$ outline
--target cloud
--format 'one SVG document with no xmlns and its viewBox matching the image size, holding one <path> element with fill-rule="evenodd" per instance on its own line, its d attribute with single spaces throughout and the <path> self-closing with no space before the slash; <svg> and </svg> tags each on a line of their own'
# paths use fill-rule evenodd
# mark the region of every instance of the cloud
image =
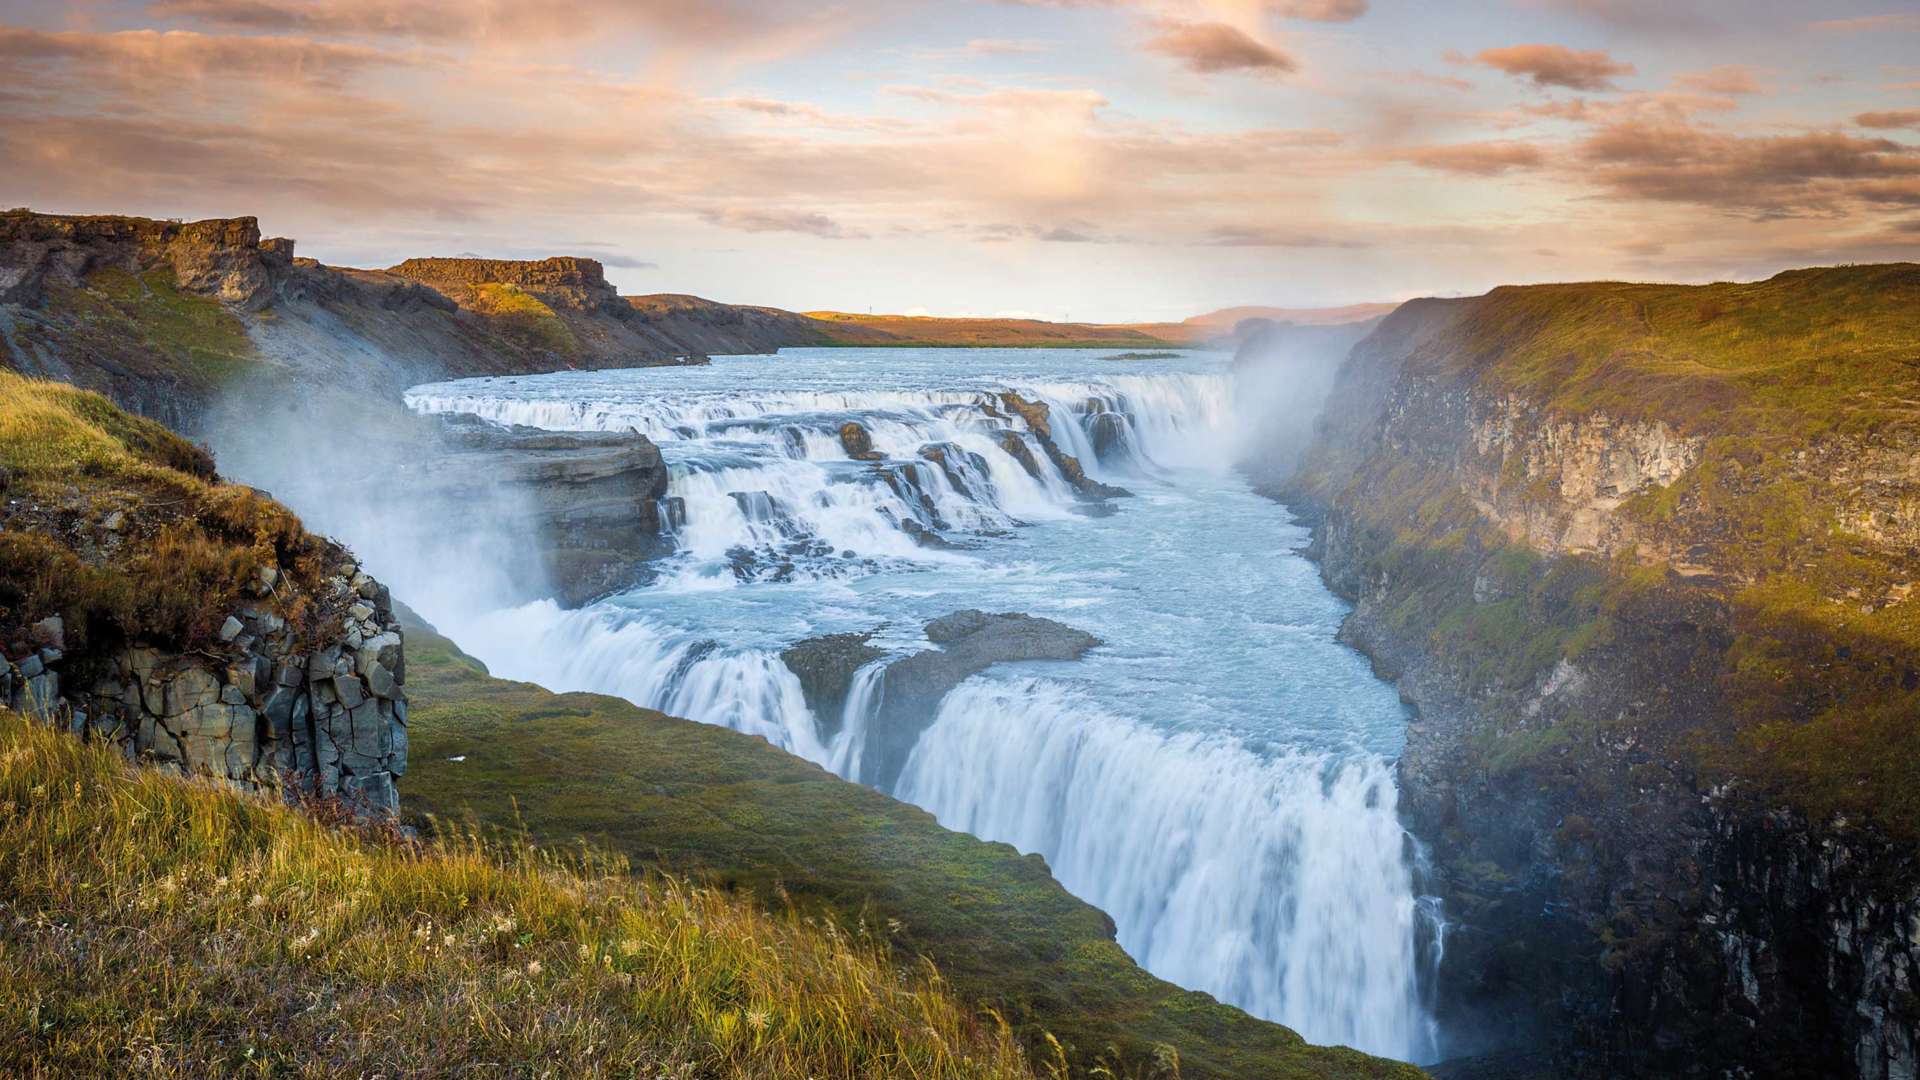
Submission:
<svg viewBox="0 0 1920 1080">
<path fill-rule="evenodd" d="M 1881 111 L 1860 113 L 1853 117 L 1854 123 L 1863 127 L 1875 129 L 1898 129 L 1907 128 L 1920 129 L 1920 109 Z"/>
<path fill-rule="evenodd" d="M 1357 19 L 1367 13 L 1369 6 L 1367 0 L 1268 0 L 1265 6 L 1268 11 L 1281 16 L 1321 22 L 1345 22 Z"/>
<path fill-rule="evenodd" d="M 640 29 L 671 39 L 711 42 L 761 35 L 799 23 L 829 24 L 844 11 L 818 10 L 800 0 L 550 0 L 536 5 L 510 0 L 153 0 L 146 7 L 150 15 L 238 31 L 413 39 L 428 42 L 497 42 L 506 44 L 576 40 Z"/>
<path fill-rule="evenodd" d="M 103 75 L 124 80 L 144 76 L 172 79 L 223 77 L 338 82 L 355 73 L 373 67 L 406 66 L 421 62 L 421 58 L 367 47 L 318 42 L 296 37 L 247 35 L 212 35 L 186 31 L 133 30 L 113 32 L 52 32 L 0 26 L 0 59 L 22 66 L 72 65 L 91 68 Z"/>
<path fill-rule="evenodd" d="M 1145 46 L 1151 51 L 1177 59 L 1190 70 L 1208 74 L 1241 71 L 1271 74 L 1293 72 L 1297 67 L 1295 60 L 1283 51 L 1260 42 L 1237 28 L 1219 22 L 1185 23 L 1163 21 L 1157 24 L 1158 32 Z"/>
<path fill-rule="evenodd" d="M 595 256 L 603 265 L 614 268 L 644 270 L 652 270 L 659 269 L 659 264 L 653 261 L 645 260 L 632 256 L 613 254 Z"/>
<path fill-rule="evenodd" d="M 748 207 L 726 207 L 702 212 L 701 217 L 711 224 L 747 232 L 797 232 L 828 239 L 862 238 L 866 234 L 847 228 L 826 215 L 816 212 L 763 209 Z"/>
<path fill-rule="evenodd" d="M 1764 89 L 1754 68 L 1740 64 L 1725 64 L 1700 72 L 1683 73 L 1674 79 L 1674 85 L 1682 89 L 1706 94 L 1725 95 L 1748 95 L 1762 93 Z"/>
<path fill-rule="evenodd" d="M 1842 18 L 1816 21 L 1810 24 L 1812 29 L 1832 32 L 1853 33 L 1878 33 L 1912 31 L 1920 31 L 1920 14 L 1886 14 L 1882 15 Z"/>
<path fill-rule="evenodd" d="M 1615 89 L 1612 76 L 1635 74 L 1636 68 L 1631 64 L 1618 61 L 1602 50 L 1573 50 L 1564 46 L 1547 44 L 1528 44 L 1483 50 L 1473 57 L 1473 62 L 1500 70 L 1515 77 L 1527 79 L 1539 87 L 1557 86 L 1577 90 L 1595 92 Z"/>
<path fill-rule="evenodd" d="M 1356 249 L 1369 246 L 1363 241 L 1299 231 L 1284 227 L 1252 225 L 1226 225 L 1213 228 L 1200 243 L 1211 246 L 1234 247 L 1263 247 L 1308 249 L 1317 248 L 1333 248 Z"/>
<path fill-rule="evenodd" d="M 1483 142 L 1415 148 L 1401 155 L 1402 159 L 1429 169 L 1474 176 L 1494 176 L 1516 169 L 1535 169 L 1545 164 L 1545 155 L 1537 146 L 1521 142 Z"/>
<path fill-rule="evenodd" d="M 1043 54 L 1052 51 L 1053 46 L 1047 42 L 1030 39 L 976 38 L 957 46 L 919 48 L 912 50 L 911 55 L 918 59 L 938 61 L 985 57 L 994 57 Z"/>
<path fill-rule="evenodd" d="M 1643 35 L 1664 36 L 1676 33 L 1700 33 L 1713 29 L 1714 23 L 1696 4 L 1676 3 L 1671 0 L 1522 0 L 1527 6 L 1559 10 L 1617 30 Z M 1756 0 L 1738 0 L 1751 5 Z"/>
<path fill-rule="evenodd" d="M 1787 136 L 1739 136 L 1696 127 L 1626 122 L 1605 126 L 1582 144 L 1579 156 L 1589 169 L 1589 178 L 1622 198 L 1698 204 L 1751 217 L 1838 216 L 1860 202 L 1900 202 L 1907 182 L 1920 180 L 1920 151 L 1889 140 L 1826 132 Z"/>
</svg>

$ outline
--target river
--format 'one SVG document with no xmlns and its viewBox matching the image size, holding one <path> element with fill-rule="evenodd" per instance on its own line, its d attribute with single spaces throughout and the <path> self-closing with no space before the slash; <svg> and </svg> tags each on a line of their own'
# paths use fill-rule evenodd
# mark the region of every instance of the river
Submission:
<svg viewBox="0 0 1920 1080">
<path fill-rule="evenodd" d="M 778 651 L 815 634 L 878 631 L 875 643 L 898 655 L 925 648 L 925 621 L 964 607 L 1042 615 L 1096 634 L 1105 644 L 1077 662 L 1001 664 L 951 691 L 889 792 L 932 811 L 944 825 L 1041 854 L 1064 886 L 1114 917 L 1121 945 L 1151 972 L 1294 1028 L 1310 1039 L 1418 1062 L 1432 1058 L 1435 1031 L 1420 989 L 1439 932 L 1413 887 L 1413 846 L 1397 821 L 1393 766 L 1408 718 L 1395 692 L 1334 636 L 1346 609 L 1300 552 L 1308 537 L 1283 506 L 1256 495 L 1234 468 L 1261 418 L 1241 415 L 1225 356 L 1196 350 L 1157 360 L 1113 360 L 1105 350 L 791 349 L 776 356 L 718 357 L 711 366 L 474 379 L 415 387 L 406 399 L 417 412 L 470 412 L 495 421 L 564 430 L 639 430 L 660 445 L 685 511 L 673 555 L 647 585 L 572 612 L 546 601 L 460 619 L 459 643 L 504 677 L 623 696 L 642 705 L 755 734 L 858 780 L 875 671 L 863 672 L 840 723 L 820 725 Z M 1133 493 L 1102 503 L 1079 496 L 995 395 L 1008 389 L 1049 405 L 1055 440 L 1096 478 Z M 836 433 L 849 419 L 865 426 L 884 462 L 852 461 Z M 1032 476 L 1002 441 L 1009 430 L 1034 450 L 1040 473 Z M 946 468 L 920 454 L 940 447 Z"/>
</svg>

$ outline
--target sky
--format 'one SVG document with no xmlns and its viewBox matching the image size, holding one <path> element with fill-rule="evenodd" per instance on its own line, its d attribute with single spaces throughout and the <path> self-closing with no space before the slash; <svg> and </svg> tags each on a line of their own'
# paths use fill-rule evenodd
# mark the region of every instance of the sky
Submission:
<svg viewBox="0 0 1920 1080">
<path fill-rule="evenodd" d="M 1561 280 L 1748 280 L 1799 265 L 1920 259 L 1920 4 L 1744 0 L 875 0 L 842 4 L 768 0 L 170 0 L 0 3 L 0 206 L 185 218 L 248 215 L 326 263 L 377 268 L 413 255 L 595 256 L 624 293 L 677 292 L 791 308 L 1153 322 L 1237 304 L 1312 306 L 1473 293 L 1504 283 Z"/>
</svg>

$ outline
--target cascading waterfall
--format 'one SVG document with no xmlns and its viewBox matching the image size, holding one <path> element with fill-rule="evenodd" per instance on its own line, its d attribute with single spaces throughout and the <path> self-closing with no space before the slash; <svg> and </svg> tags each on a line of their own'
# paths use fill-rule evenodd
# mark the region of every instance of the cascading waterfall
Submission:
<svg viewBox="0 0 1920 1080">
<path fill-rule="evenodd" d="M 1186 733 L 1166 735 L 1114 718 L 1082 695 L 1053 680 L 975 678 L 949 693 L 934 724 L 917 743 L 895 794 L 934 813 L 944 825 L 1043 854 L 1061 883 L 1115 917 L 1122 946 L 1148 969 L 1183 985 L 1200 989 L 1325 1041 L 1417 1058 L 1431 1047 L 1432 1032 L 1416 990 L 1415 904 L 1389 768 L 1376 759 L 1339 761 L 1320 756 L 1258 756 L 1231 740 Z"/>
<path fill-rule="evenodd" d="M 506 677 L 623 696 L 645 706 L 761 736 L 844 776 L 858 776 L 891 656 L 856 672 L 837 726 L 813 716 L 779 649 L 812 634 L 883 629 L 895 656 L 918 649 L 924 619 L 966 606 L 1044 613 L 1095 632 L 1110 643 L 1069 672 L 988 672 L 956 687 L 916 745 L 893 794 L 932 810 L 946 825 L 1042 854 L 1066 887 L 1113 915 L 1122 945 L 1151 971 L 1294 1027 L 1310 1039 L 1420 1061 L 1434 1050 L 1419 974 L 1438 942 L 1430 906 L 1415 896 L 1389 759 L 1404 721 L 1393 695 L 1331 637 L 1341 609 L 1277 538 L 1292 526 L 1228 471 L 1240 448 L 1232 381 L 1217 363 L 1184 362 L 1171 371 L 1112 373 L 1045 355 L 1014 376 L 992 369 L 987 351 L 977 375 L 954 371 L 959 353 L 892 353 L 873 368 L 874 351 L 802 350 L 773 362 L 722 358 L 710 369 L 478 380 L 416 388 L 407 398 L 418 412 L 467 412 L 501 423 L 574 430 L 638 430 L 660 444 L 685 513 L 651 585 L 574 612 L 545 602 L 465 620 L 460 643 Z M 1110 518 L 1093 515 L 1024 423 L 997 403 L 1003 389 L 1048 406 L 1053 441 L 1097 479 L 1135 489 Z M 838 435 L 849 420 L 865 427 L 883 462 L 851 461 Z M 1008 437 L 1024 442 L 1034 471 L 1007 448 Z M 879 378 L 896 378 L 906 389 L 868 389 Z M 1207 636 L 1231 632 L 1243 655 Z"/>
</svg>

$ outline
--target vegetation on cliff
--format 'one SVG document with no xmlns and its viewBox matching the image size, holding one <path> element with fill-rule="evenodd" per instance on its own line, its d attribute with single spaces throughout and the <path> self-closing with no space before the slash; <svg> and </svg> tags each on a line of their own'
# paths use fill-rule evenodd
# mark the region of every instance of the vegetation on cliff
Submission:
<svg viewBox="0 0 1920 1080">
<path fill-rule="evenodd" d="M 479 664 L 424 626 L 408 627 L 413 763 L 405 794 L 410 805 L 457 820 L 469 813 L 486 822 L 519 822 L 544 842 L 568 843 L 580 836 L 634 859 L 764 903 L 882 935 L 903 955 L 929 957 L 959 997 L 999 1011 L 1039 1061 L 1052 1061 L 1056 1039 L 1077 1073 L 1105 1064 L 1119 1075 L 1206 1077 L 1418 1076 L 1417 1070 L 1350 1051 L 1306 1046 L 1293 1032 L 1149 976 L 1119 949 L 1108 916 L 1064 892 L 1039 858 L 943 829 L 929 815 L 732 731 L 664 716 L 603 695 L 550 693 L 535 686 L 490 678 Z"/>
<path fill-rule="evenodd" d="M 308 602 L 336 549 L 305 530 L 293 513 L 252 489 L 221 482 L 207 453 L 151 420 L 125 414 L 96 393 L 0 371 L 0 477 L 6 488 L 0 506 L 0 646 L 17 655 L 16 641 L 31 623 L 55 614 L 63 618 L 69 648 L 97 647 L 138 640 L 178 650 L 205 647 L 248 588 L 270 577 L 277 585 L 264 600 L 295 625 L 312 614 Z"/>
<path fill-rule="evenodd" d="M 1389 623 L 1421 636 L 1468 684 L 1524 705 L 1562 660 L 1577 665 L 1589 651 L 1665 637 L 1688 683 L 1668 690 L 1698 699 L 1685 710 L 1646 708 L 1641 715 L 1686 715 L 1690 727 L 1667 731 L 1673 750 L 1713 779 L 1738 779 L 1815 817 L 1861 815 L 1902 836 L 1919 837 L 1920 602 L 1910 598 L 1920 533 L 1909 447 L 1920 428 L 1920 265 L 1795 270 L 1758 283 L 1681 286 L 1602 284 L 1508 287 L 1471 300 L 1412 302 L 1360 347 L 1330 412 L 1362 421 L 1347 435 L 1331 432 L 1290 487 L 1371 534 L 1363 580 L 1389 583 L 1378 599 Z M 1579 711 L 1483 735 L 1488 761 L 1518 767 L 1556 755 L 1627 719 Z M 1567 443 L 1590 442 L 1601 479 L 1593 493 L 1573 493 Z M 1678 446 L 1683 466 L 1662 478 L 1645 457 Z M 1631 491 L 1608 486 L 1610 473 L 1633 477 Z M 1600 527 L 1555 532 L 1583 519 Z"/>
<path fill-rule="evenodd" d="M 523 841 L 448 834 L 422 845 L 388 832 L 337 828 L 293 809 L 146 769 L 10 713 L 0 713 L 0 1071 L 12 1075 L 268 1076 L 467 1075 L 1012 1078 L 1034 1075 L 1007 1028 L 957 1002 L 930 968 L 898 969 L 881 935 L 760 906 L 669 877 L 635 878 L 621 861 L 586 849 L 550 851 Z"/>
</svg>

